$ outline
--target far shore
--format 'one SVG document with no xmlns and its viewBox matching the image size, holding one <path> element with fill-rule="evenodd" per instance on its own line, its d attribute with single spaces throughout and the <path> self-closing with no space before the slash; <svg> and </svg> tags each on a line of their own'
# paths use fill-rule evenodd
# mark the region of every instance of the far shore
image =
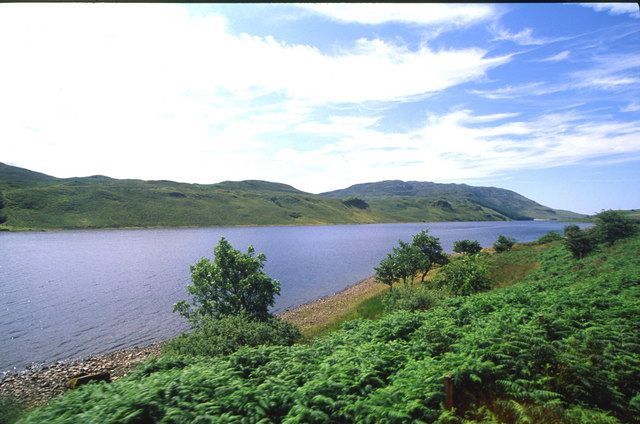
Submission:
<svg viewBox="0 0 640 424">
<path fill-rule="evenodd" d="M 360 222 L 328 222 L 298 223 L 292 222 L 288 223 L 260 224 L 229 224 L 209 225 L 163 226 L 165 225 L 152 226 L 133 226 L 103 227 L 63 227 L 59 228 L 51 227 L 16 227 L 0 224 L 0 232 L 18 233 L 25 232 L 50 232 L 73 231 L 114 230 L 132 230 L 185 229 L 226 228 L 261 227 L 284 227 L 307 226 L 326 226 L 349 225 L 401 224 L 421 224 L 451 222 L 526 222 L 530 221 L 541 222 L 581 222 L 588 223 L 593 222 L 591 218 L 587 216 L 583 218 L 559 219 L 533 219 L 521 220 L 511 219 L 506 221 L 496 220 L 482 220 L 460 221 L 453 220 L 429 221 L 394 221 Z"/>
<path fill-rule="evenodd" d="M 111 376 L 112 382 L 130 373 L 137 365 L 151 357 L 160 355 L 164 342 L 157 342 L 148 345 L 131 347 L 107 353 L 93 355 L 83 358 L 66 360 L 43 364 L 34 364 L 21 371 L 10 371 L 0 374 L 0 397 L 11 396 L 28 407 L 38 406 L 59 395 L 67 390 L 67 382 L 76 376 L 108 372 Z M 321 333 L 333 324 L 342 320 L 360 303 L 385 291 L 387 286 L 377 282 L 370 276 L 340 291 L 276 314 L 282 319 L 298 326 L 304 337 L 308 338 Z"/>
</svg>

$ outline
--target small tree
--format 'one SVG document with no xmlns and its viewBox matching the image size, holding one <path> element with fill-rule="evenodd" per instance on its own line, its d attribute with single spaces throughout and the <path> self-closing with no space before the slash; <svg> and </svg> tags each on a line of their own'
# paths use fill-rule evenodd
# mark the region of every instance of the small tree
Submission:
<svg viewBox="0 0 640 424">
<path fill-rule="evenodd" d="M 387 257 L 382 260 L 377 267 L 374 268 L 375 272 L 375 278 L 377 281 L 387 285 L 389 285 L 390 289 L 393 290 L 393 285 L 397 279 L 396 274 L 394 268 L 394 258 L 392 254 L 388 254 Z"/>
<path fill-rule="evenodd" d="M 478 241 L 474 240 L 461 240 L 454 242 L 453 251 L 457 253 L 464 254 L 469 254 L 471 255 L 479 253 L 482 249 L 482 248 Z"/>
<path fill-rule="evenodd" d="M 193 297 L 191 306 L 183 299 L 174 305 L 173 310 L 188 319 L 195 326 L 199 326 L 206 318 L 216 318 L 243 314 L 252 319 L 264 320 L 269 318 L 268 308 L 274 304 L 274 296 L 280 294 L 280 284 L 266 275 L 263 270 L 264 262 L 267 257 L 263 254 L 256 255 L 253 247 L 249 246 L 246 253 L 235 250 L 225 238 L 221 238 L 214 250 L 214 261 L 203 258 L 190 268 L 192 284 L 187 287 L 189 294 Z"/>
<path fill-rule="evenodd" d="M 488 277 L 488 266 L 481 256 L 477 255 L 466 255 L 452 261 L 440 269 L 437 275 L 434 277 L 433 282 L 437 287 L 443 287 L 449 289 L 454 295 L 468 295 L 491 288 L 491 283 Z"/>
<path fill-rule="evenodd" d="M 565 237 L 564 244 L 576 259 L 581 259 L 593 250 L 595 244 L 592 235 L 586 231 L 582 230 L 576 225 L 569 225 L 564 228 L 564 235 Z"/>
<path fill-rule="evenodd" d="M 448 257 L 443 251 L 442 247 L 438 238 L 429 235 L 427 230 L 423 230 L 412 237 L 412 245 L 422 254 L 423 258 L 418 261 L 418 267 L 417 272 L 421 272 L 421 281 L 423 281 L 433 264 L 445 265 L 448 261 Z"/>
<path fill-rule="evenodd" d="M 429 231 L 425 230 L 413 236 L 411 244 L 404 242 L 400 240 L 398 247 L 394 247 L 391 253 L 388 254 L 375 269 L 376 273 L 375 276 L 376 280 L 388 285 L 392 288 L 395 281 L 402 280 L 405 285 L 409 284 L 417 273 L 421 273 L 421 281 L 425 281 L 424 280 L 433 263 L 444 264 L 449 260 L 443 251 L 438 238 L 427 235 Z"/>
<path fill-rule="evenodd" d="M 595 225 L 594 230 L 599 241 L 611 245 L 617 240 L 628 237 L 636 233 L 637 229 L 637 225 L 620 211 L 608 210 L 601 212 L 595 216 Z"/>
<path fill-rule="evenodd" d="M 515 239 L 506 237 L 507 236 L 501 235 L 500 235 L 497 240 L 493 245 L 493 246 L 498 253 L 507 251 L 511 250 L 516 241 Z"/>
<path fill-rule="evenodd" d="M 425 255 L 414 245 L 399 241 L 399 247 L 393 248 L 393 255 L 395 258 L 395 271 L 398 278 L 402 280 L 406 287 L 418 272 L 423 272 L 426 274 L 425 268 L 428 271 L 430 264 L 429 258 Z"/>
<path fill-rule="evenodd" d="M 415 275 L 419 272 L 426 274 L 431 265 L 429 258 L 425 255 L 415 246 L 400 240 L 398 247 L 394 247 L 391 253 L 388 254 L 375 269 L 375 280 L 389 285 L 392 290 L 394 282 L 401 280 L 405 285 L 409 285 Z"/>
</svg>

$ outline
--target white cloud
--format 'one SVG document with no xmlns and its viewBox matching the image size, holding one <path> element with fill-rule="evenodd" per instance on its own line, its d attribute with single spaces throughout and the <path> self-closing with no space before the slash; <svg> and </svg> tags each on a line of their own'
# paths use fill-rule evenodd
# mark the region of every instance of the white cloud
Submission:
<svg viewBox="0 0 640 424">
<path fill-rule="evenodd" d="M 515 121 L 496 123 L 498 115 L 475 115 L 468 109 L 441 115 L 430 116 L 420 128 L 402 133 L 385 133 L 377 130 L 368 122 L 344 127 L 341 139 L 335 143 L 309 152 L 288 151 L 277 159 L 285 163 L 299 163 L 301 168 L 311 167 L 328 177 L 318 181 L 310 175 L 299 175 L 298 185 L 306 190 L 319 192 L 365 181 L 375 181 L 393 178 L 408 180 L 455 181 L 490 177 L 514 170 L 537 169 L 573 164 L 613 155 L 640 154 L 640 127 L 639 123 L 594 121 L 592 117 L 571 113 L 546 114 L 530 121 Z"/>
<path fill-rule="evenodd" d="M 633 17 L 638 18 L 640 17 L 640 9 L 637 3 L 580 3 L 580 6 L 591 8 L 596 11 L 601 12 L 606 12 L 612 15 L 619 15 L 628 14 Z"/>
<path fill-rule="evenodd" d="M 273 38 L 231 33 L 223 16 L 190 13 L 186 6 L 161 4 L 1 4 L 0 9 L 0 101 L 2 160 L 58 176 L 86 175 L 98 173 L 131 178 L 157 178 L 204 182 L 258 177 L 288 181 L 280 163 L 271 178 L 266 171 L 272 168 L 269 140 L 304 122 L 314 108 L 328 104 L 402 101 L 434 93 L 484 76 L 486 71 L 509 61 L 509 57 L 487 57 L 487 51 L 477 48 L 432 50 L 425 44 L 416 51 L 378 39 L 361 39 L 352 48 L 327 55 L 311 45 L 285 43 Z"/>
<path fill-rule="evenodd" d="M 590 118 L 569 114 L 545 115 L 526 123 L 515 110 L 476 116 L 470 109 L 430 116 L 418 129 L 390 131 L 381 129 L 382 110 L 353 117 L 353 105 L 378 106 L 419 97 L 484 77 L 487 70 L 508 62 L 509 56 L 490 58 L 483 49 L 433 50 L 426 44 L 415 50 L 379 39 L 362 39 L 349 49 L 328 55 L 312 46 L 286 43 L 270 37 L 231 34 L 223 17 L 189 14 L 187 7 L 174 5 L 74 4 L 4 4 L 0 6 L 0 133 L 2 161 L 59 176 L 104 174 L 119 178 L 167 179 L 203 183 L 254 178 L 285 182 L 308 191 L 325 191 L 360 182 L 393 178 L 437 181 L 485 177 L 508 170 L 553 166 L 614 154 L 640 151 L 639 124 L 597 121 L 587 124 Z M 637 61 L 627 56 L 598 64 L 606 71 L 573 77 L 591 77 L 611 86 L 620 86 Z M 482 94 L 499 98 L 549 91 L 548 83 L 537 82 L 522 86 L 511 86 Z M 336 116 L 327 117 L 321 106 L 336 107 Z"/>
<path fill-rule="evenodd" d="M 550 56 L 540 60 L 540 61 L 545 62 L 559 62 L 565 60 L 569 57 L 570 53 L 570 51 L 569 50 L 565 50 L 555 55 Z"/>
<path fill-rule="evenodd" d="M 620 109 L 621 112 L 636 112 L 640 111 L 640 103 L 633 101 L 623 108 Z"/>
<path fill-rule="evenodd" d="M 567 89 L 568 85 L 558 85 L 554 86 L 541 81 L 540 81 L 516 85 L 509 85 L 495 89 L 481 90 L 477 89 L 473 90 L 469 90 L 469 93 L 493 100 L 500 99 L 512 99 L 524 96 L 538 96 L 555 93 Z"/>
<path fill-rule="evenodd" d="M 532 96 L 541 96 L 576 89 L 595 90 L 614 90 L 639 84 L 640 79 L 635 76 L 640 65 L 640 55 L 633 53 L 629 54 L 606 55 L 595 58 L 591 66 L 584 69 L 568 73 L 565 78 L 566 82 L 558 83 L 539 81 L 516 85 L 509 85 L 493 89 L 481 90 L 482 89 L 469 90 L 470 94 L 475 94 L 488 99 L 511 99 Z"/>
<path fill-rule="evenodd" d="M 334 3 L 302 3 L 297 6 L 309 11 L 323 15 L 333 20 L 343 22 L 375 25 L 391 22 L 397 22 L 421 25 L 440 25 L 445 24 L 458 26 L 471 24 L 495 18 L 497 11 L 495 5 L 483 4 L 438 4 L 434 3 L 422 4 L 397 3 L 393 4 L 384 4 L 380 3 L 368 4 Z"/>
<path fill-rule="evenodd" d="M 495 25 L 492 25 L 491 30 L 494 34 L 494 40 L 503 41 L 511 41 L 520 45 L 542 45 L 563 40 L 566 38 L 542 38 L 533 36 L 533 30 L 530 28 L 526 28 L 519 32 L 513 33 L 508 30 Z"/>
</svg>

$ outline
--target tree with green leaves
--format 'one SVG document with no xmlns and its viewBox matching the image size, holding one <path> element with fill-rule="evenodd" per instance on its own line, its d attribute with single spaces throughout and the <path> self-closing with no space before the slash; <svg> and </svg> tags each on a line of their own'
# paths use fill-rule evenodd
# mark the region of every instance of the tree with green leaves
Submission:
<svg viewBox="0 0 640 424">
<path fill-rule="evenodd" d="M 396 281 L 402 280 L 403 284 L 408 285 L 412 280 L 416 273 L 430 265 L 427 257 L 421 253 L 419 249 L 413 245 L 400 240 L 398 246 L 393 248 L 392 252 L 387 255 L 375 269 L 375 279 L 380 282 L 389 285 L 391 289 Z"/>
<path fill-rule="evenodd" d="M 280 294 L 280 285 L 278 281 L 270 278 L 262 269 L 267 256 L 261 253 L 256 256 L 253 246 L 249 246 L 246 253 L 236 250 L 225 238 L 221 238 L 214 250 L 214 259 L 203 258 L 190 267 L 192 284 L 186 287 L 192 298 L 192 304 L 188 304 L 184 299 L 174 305 L 173 310 L 186 318 L 196 327 L 206 319 L 243 314 L 252 319 L 263 320 L 270 318 L 268 308 L 274 304 L 274 296 Z"/>
<path fill-rule="evenodd" d="M 395 264 L 394 262 L 394 258 L 392 254 L 388 254 L 387 257 L 382 260 L 377 267 L 374 268 L 375 272 L 375 277 L 376 281 L 384 284 L 389 285 L 390 289 L 393 290 L 393 285 L 396 281 L 396 274 L 394 268 Z"/>
<path fill-rule="evenodd" d="M 503 235 L 500 235 L 497 240 L 493 245 L 493 246 L 497 253 L 508 251 L 512 249 L 516 241 L 515 239 L 507 237 Z"/>
<path fill-rule="evenodd" d="M 418 249 L 415 245 L 399 241 L 399 246 L 393 249 L 393 255 L 395 258 L 395 269 L 398 279 L 402 279 L 405 286 L 412 282 L 415 275 L 419 272 L 425 272 L 430 266 L 430 262 L 428 257 Z"/>
<path fill-rule="evenodd" d="M 421 281 L 424 281 L 427 273 L 434 264 L 445 265 L 448 261 L 447 255 L 443 251 L 439 238 L 429 235 L 427 230 L 423 230 L 412 237 L 412 244 L 423 256 L 419 262 L 417 272 L 421 272 Z"/>
<path fill-rule="evenodd" d="M 576 225 L 569 225 L 564 228 L 564 244 L 576 259 L 581 259 L 587 255 L 588 253 L 592 251 L 595 245 L 595 241 L 592 233 L 587 230 L 582 230 Z"/>
<path fill-rule="evenodd" d="M 393 248 L 392 252 L 387 255 L 375 269 L 375 276 L 376 280 L 388 285 L 393 289 L 394 282 L 401 280 L 406 285 L 413 281 L 414 276 L 419 273 L 423 282 L 428 272 L 434 264 L 444 264 L 448 262 L 447 256 L 443 251 L 438 238 L 429 235 L 428 230 L 424 230 L 413 236 L 411 243 L 407 243 L 400 240 L 398 246 Z"/>
<path fill-rule="evenodd" d="M 482 249 L 482 248 L 479 242 L 475 240 L 459 240 L 454 242 L 453 249 L 454 252 L 462 254 L 469 254 L 471 255 L 479 253 Z"/>
<path fill-rule="evenodd" d="M 595 224 L 594 231 L 599 241 L 612 246 L 617 240 L 625 238 L 635 234 L 638 230 L 637 226 L 629 217 L 625 216 L 622 212 L 613 210 L 609 210 L 601 212 L 595 216 Z"/>
</svg>

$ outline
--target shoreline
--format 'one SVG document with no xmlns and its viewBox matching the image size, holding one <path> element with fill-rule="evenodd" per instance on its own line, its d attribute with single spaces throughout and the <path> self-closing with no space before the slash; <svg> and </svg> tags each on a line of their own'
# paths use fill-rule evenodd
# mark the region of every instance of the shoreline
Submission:
<svg viewBox="0 0 640 424">
<path fill-rule="evenodd" d="M 28 407 L 38 406 L 67 391 L 67 381 L 80 375 L 108 372 L 114 381 L 125 376 L 139 364 L 152 356 L 159 356 L 166 340 L 142 346 L 136 346 L 101 354 L 96 354 L 81 358 L 64 360 L 48 363 L 33 363 L 23 370 L 16 371 L 10 370 L 0 374 L 0 397 L 9 396 Z M 341 290 L 276 314 L 279 318 L 298 326 L 305 337 L 316 329 L 322 329 L 339 320 L 350 312 L 348 305 L 355 305 L 384 291 L 386 286 L 374 281 L 373 277 L 369 277 L 350 285 Z"/>
<path fill-rule="evenodd" d="M 494 220 L 467 220 L 463 221 L 453 220 L 425 221 L 414 221 L 410 220 L 361 222 L 327 222 L 321 223 L 317 222 L 305 223 L 241 224 L 199 225 L 171 226 L 172 225 L 148 226 L 86 227 L 65 227 L 61 228 L 47 227 L 14 227 L 0 224 L 0 232 L 19 233 L 53 232 L 72 231 L 113 230 L 122 230 L 187 229 L 226 228 L 269 227 L 321 226 L 358 225 L 395 224 L 422 224 L 452 222 L 468 222 L 472 223 L 479 222 L 576 222 L 585 223 L 589 223 L 593 222 L 591 218 L 587 217 L 583 218 L 551 219 L 509 219 L 505 221 L 496 219 Z"/>
</svg>

